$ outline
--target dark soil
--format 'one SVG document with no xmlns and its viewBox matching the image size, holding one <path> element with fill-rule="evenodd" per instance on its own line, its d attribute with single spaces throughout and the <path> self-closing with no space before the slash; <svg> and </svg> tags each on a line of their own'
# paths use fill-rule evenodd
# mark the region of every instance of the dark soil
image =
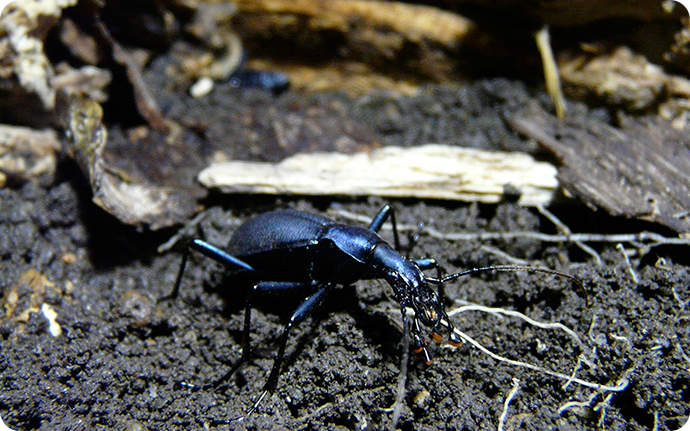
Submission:
<svg viewBox="0 0 690 431">
<path fill-rule="evenodd" d="M 85 179 L 68 159 L 60 165 L 58 181 L 47 190 L 30 184 L 0 190 L 0 284 L 3 306 L 0 312 L 0 415 L 15 430 L 77 430 L 100 429 L 147 430 L 216 429 L 387 429 L 390 422 L 401 358 L 400 314 L 388 285 L 379 281 L 360 282 L 334 292 L 323 308 L 293 332 L 277 391 L 243 422 L 222 423 L 243 414 L 258 396 L 272 365 L 279 333 L 300 299 L 266 298 L 252 313 L 252 346 L 256 357 L 219 388 L 203 387 L 224 375 L 241 356 L 244 289 L 235 277 L 223 275 L 219 265 L 197 255 L 189 261 L 179 300 L 162 300 L 172 289 L 180 258 L 179 251 L 158 254 L 156 249 L 175 232 L 143 233 L 122 225 L 91 203 Z M 481 243 L 443 241 L 421 236 L 411 255 L 436 257 L 449 272 L 471 267 L 509 263 L 480 246 L 488 244 L 516 258 L 572 274 L 586 283 L 586 295 L 565 278 L 520 272 L 485 273 L 450 283 L 445 290 L 448 310 L 466 301 L 523 312 L 535 320 L 559 322 L 574 330 L 582 341 L 582 349 L 561 331 L 540 329 L 519 320 L 473 311 L 454 316 L 455 325 L 495 353 L 571 375 L 581 355 L 589 361 L 576 372 L 579 379 L 625 388 L 618 392 L 603 392 L 533 371 L 500 363 L 468 345 L 455 349 L 433 344 L 434 362 L 428 367 L 418 355 L 411 356 L 400 430 L 496 429 L 514 378 L 520 386 L 507 411 L 505 429 L 558 430 L 607 429 L 614 430 L 679 429 L 690 415 L 690 274 L 687 248 L 636 248 L 626 243 L 633 267 L 628 269 L 622 252 L 613 245 L 593 245 L 602 257 L 601 265 L 574 244 L 547 244 L 527 239 Z M 375 131 L 383 144 L 450 143 L 498 149 L 538 150 L 511 131 L 504 120 L 527 103 L 541 103 L 545 97 L 509 80 L 492 80 L 460 88 L 430 87 L 414 99 L 382 94 L 354 100 L 336 94 L 312 96 L 309 103 L 339 103 L 350 116 Z M 425 223 L 443 232 L 519 231 L 555 233 L 553 226 L 535 211 L 506 202 L 498 205 L 395 201 L 399 224 Z M 384 203 L 379 200 L 295 199 L 260 197 L 209 197 L 209 213 L 194 235 L 223 246 L 242 219 L 275 206 L 290 206 L 323 214 L 332 206 L 372 217 Z M 646 224 L 611 218 L 564 199 L 551 208 L 574 232 L 634 232 L 656 228 Z M 239 90 L 221 87 L 218 91 L 243 100 L 254 96 L 252 110 L 291 109 L 285 98 L 239 95 Z M 201 116 L 201 101 L 176 101 L 162 100 L 172 118 Z M 62 335 L 52 336 L 42 306 L 48 303 L 56 312 Z M 223 115 L 223 99 L 216 94 L 208 119 Z M 574 115 L 603 115 L 576 105 Z M 581 407 L 558 411 L 572 401 L 584 402 Z"/>
</svg>

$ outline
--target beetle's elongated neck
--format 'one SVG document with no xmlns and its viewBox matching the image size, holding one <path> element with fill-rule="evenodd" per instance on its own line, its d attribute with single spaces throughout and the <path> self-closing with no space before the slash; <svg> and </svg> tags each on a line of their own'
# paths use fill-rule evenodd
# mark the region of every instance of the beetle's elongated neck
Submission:
<svg viewBox="0 0 690 431">
<path fill-rule="evenodd" d="M 404 257 L 387 243 L 381 242 L 374 247 L 371 252 L 370 263 L 394 289 L 401 305 L 410 306 L 409 299 L 411 294 L 426 286 L 422 287 L 424 276 L 418 266 Z"/>
</svg>

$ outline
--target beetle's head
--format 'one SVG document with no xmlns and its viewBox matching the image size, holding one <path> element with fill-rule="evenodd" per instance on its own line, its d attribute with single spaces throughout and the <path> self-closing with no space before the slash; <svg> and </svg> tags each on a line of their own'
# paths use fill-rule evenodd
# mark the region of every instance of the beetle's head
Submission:
<svg viewBox="0 0 690 431">
<path fill-rule="evenodd" d="M 411 308 L 415 311 L 416 318 L 424 325 L 432 328 L 438 325 L 441 318 L 446 317 L 445 312 L 437 294 L 428 285 L 423 278 L 420 284 L 409 290 L 409 300 Z"/>
<path fill-rule="evenodd" d="M 427 363 L 431 364 L 431 358 L 426 348 L 427 343 L 422 333 L 420 324 L 427 327 L 431 328 L 431 336 L 435 341 L 440 342 L 445 338 L 440 333 L 447 333 L 447 340 L 451 345 L 458 346 L 462 344 L 462 340 L 454 331 L 454 327 L 444 309 L 443 304 L 439 296 L 430 286 L 425 275 L 416 263 L 401 257 L 393 268 L 392 264 L 388 269 L 387 279 L 394 289 L 403 314 L 408 307 L 414 311 L 414 316 L 412 320 L 411 331 L 413 348 L 416 353 L 424 353 Z"/>
<path fill-rule="evenodd" d="M 463 342 L 454 331 L 453 326 L 444 310 L 442 302 L 436 292 L 430 287 L 426 277 L 420 268 L 415 262 L 408 260 L 386 243 L 381 243 L 374 248 L 368 262 L 383 275 L 395 291 L 396 298 L 400 304 L 404 319 L 406 307 L 412 308 L 415 314 L 412 321 L 411 331 L 413 339 L 413 345 L 415 352 L 424 352 L 427 363 L 432 362 L 426 348 L 426 342 L 421 333 L 420 323 L 427 327 L 432 328 L 431 337 L 438 342 L 444 340 L 439 332 L 448 332 L 448 342 L 453 345 L 459 345 Z"/>
</svg>

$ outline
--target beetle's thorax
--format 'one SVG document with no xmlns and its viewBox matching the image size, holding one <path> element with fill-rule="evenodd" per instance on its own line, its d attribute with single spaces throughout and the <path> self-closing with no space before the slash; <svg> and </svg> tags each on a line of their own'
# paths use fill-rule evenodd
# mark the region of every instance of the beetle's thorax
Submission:
<svg viewBox="0 0 690 431">
<path fill-rule="evenodd" d="M 372 271 L 365 278 L 384 278 L 393 287 L 397 300 L 403 309 L 407 307 L 414 309 L 416 318 L 423 324 L 430 327 L 436 327 L 445 314 L 437 295 L 429 286 L 423 273 L 417 264 L 402 255 L 376 233 L 362 228 L 342 225 L 330 225 L 321 240 L 332 240 L 338 250 L 345 253 Z M 362 274 L 358 274 L 356 279 L 364 278 Z"/>
</svg>

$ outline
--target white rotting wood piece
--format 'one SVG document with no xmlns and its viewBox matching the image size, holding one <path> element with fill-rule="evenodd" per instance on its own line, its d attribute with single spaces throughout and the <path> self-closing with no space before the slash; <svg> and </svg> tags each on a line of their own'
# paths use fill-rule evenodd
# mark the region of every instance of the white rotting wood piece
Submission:
<svg viewBox="0 0 690 431">
<path fill-rule="evenodd" d="M 508 186 L 521 191 L 520 203 L 524 205 L 544 205 L 549 203 L 558 184 L 555 167 L 547 163 L 535 161 L 532 157 L 524 153 L 492 152 L 464 148 L 430 144 L 411 148 L 386 147 L 366 153 L 353 154 L 327 153 L 298 154 L 279 163 L 232 161 L 213 164 L 200 173 L 199 180 L 205 187 L 218 189 L 227 193 L 262 193 L 266 194 L 376 196 L 405 198 L 410 197 L 432 199 L 474 201 L 492 203 L 501 200 Z"/>
</svg>

